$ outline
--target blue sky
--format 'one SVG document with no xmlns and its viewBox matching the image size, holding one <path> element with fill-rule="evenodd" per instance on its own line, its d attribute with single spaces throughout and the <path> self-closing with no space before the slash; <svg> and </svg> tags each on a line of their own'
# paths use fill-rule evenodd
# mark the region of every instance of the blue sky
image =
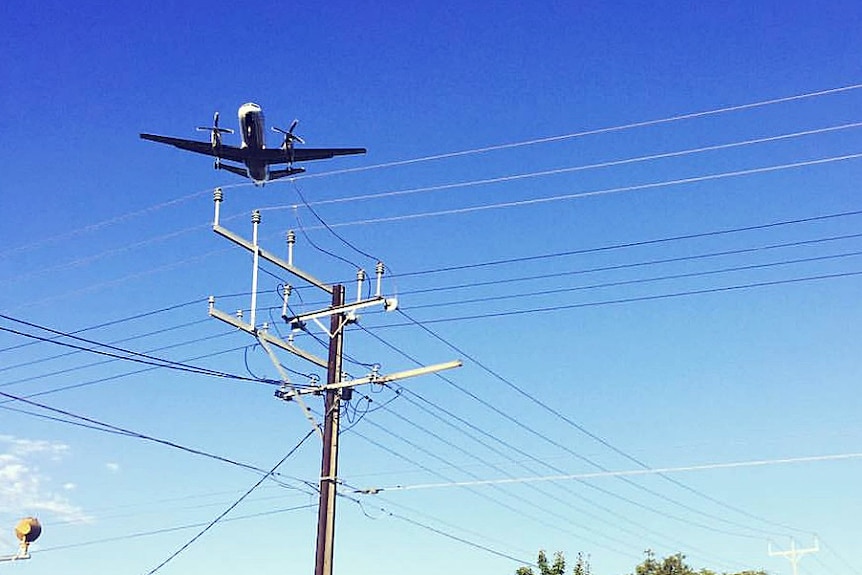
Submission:
<svg viewBox="0 0 862 575">
<path fill-rule="evenodd" d="M 385 293 L 399 297 L 399 313 L 366 312 L 347 335 L 348 373 L 361 378 L 375 362 L 386 373 L 459 358 L 465 366 L 444 376 L 405 381 L 389 389 L 365 388 L 344 411 L 335 564 L 338 573 L 463 571 L 484 575 L 511 573 L 540 549 L 589 554 L 596 575 L 630 573 L 648 547 L 663 555 L 683 551 L 694 567 L 790 573 L 790 562 L 766 553 L 820 537 L 820 552 L 800 562 L 803 575 L 858 573 L 860 442 L 860 202 L 859 3 L 733 2 L 717 4 L 444 2 L 290 4 L 41 2 L 0 8 L 0 157 L 3 161 L 0 240 L 0 392 L 46 406 L 0 400 L 0 542 L 0 554 L 14 552 L 13 525 L 21 515 L 37 514 L 46 528 L 29 562 L 14 567 L 34 573 L 148 573 L 240 497 L 261 476 L 191 449 L 268 471 L 310 430 L 297 405 L 276 401 L 271 385 L 156 368 L 34 339 L 54 337 L 38 325 L 91 340 L 58 339 L 88 349 L 100 343 L 253 379 L 279 377 L 256 340 L 206 316 L 208 295 L 226 312 L 250 306 L 251 256 L 211 232 L 213 188 L 224 187 L 223 224 L 250 238 L 250 211 L 262 210 L 261 243 L 284 254 L 284 232 L 298 230 L 297 265 L 329 281 L 344 281 L 353 299 L 356 268 L 386 263 Z M 159 573 L 312 570 L 320 442 L 313 436 L 236 509 Z M 212 171 L 210 159 L 139 140 L 139 131 L 194 138 L 218 109 L 225 127 L 236 127 L 236 108 L 251 100 L 263 106 L 268 124 L 285 127 L 296 117 L 308 146 L 365 146 L 368 155 L 307 164 L 305 176 L 256 188 L 229 173 Z M 267 309 L 278 306 L 279 271 L 264 265 L 258 302 Z M 322 296 L 297 286 L 299 309 L 326 305 Z M 296 344 L 322 356 L 321 342 L 302 334 Z M 293 357 L 281 358 L 291 371 L 314 371 Z M 94 420 L 138 434 L 107 433 Z M 339 236 L 319 224 L 306 202 Z"/>
</svg>

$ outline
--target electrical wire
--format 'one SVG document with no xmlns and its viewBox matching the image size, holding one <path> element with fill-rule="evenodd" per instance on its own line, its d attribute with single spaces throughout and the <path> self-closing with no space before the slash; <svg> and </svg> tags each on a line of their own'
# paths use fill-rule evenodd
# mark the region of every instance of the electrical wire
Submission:
<svg viewBox="0 0 862 575">
<path fill-rule="evenodd" d="M 840 253 L 754 264 L 727 267 L 716 269 L 632 279 L 577 286 L 481 297 L 465 299 L 450 299 L 439 302 L 411 306 L 413 310 L 436 307 L 442 303 L 448 306 L 463 305 L 500 301 L 517 298 L 535 297 L 612 287 L 639 285 L 663 281 L 685 279 L 745 271 L 759 270 L 804 263 L 831 261 L 862 255 L 862 251 L 852 251 Z M 562 272 L 558 275 L 588 273 L 593 270 L 579 271 L 570 272 Z M 495 284 L 503 284 L 511 280 L 500 280 Z M 522 277 L 510 281 L 523 281 Z"/>
<path fill-rule="evenodd" d="M 293 184 L 294 190 L 300 199 L 302 203 L 312 214 L 318 222 L 322 225 L 336 238 L 343 244 L 357 253 L 375 262 L 379 262 L 380 259 L 360 249 L 333 230 L 321 216 L 317 212 L 306 199 L 299 185 L 294 180 Z"/>
<path fill-rule="evenodd" d="M 206 303 L 206 298 L 191 300 L 150 311 L 137 313 L 132 315 L 104 322 L 69 332 L 71 334 L 77 334 L 95 330 L 153 316 L 170 311 L 174 311 L 192 305 Z M 35 341 L 2 348 L 0 348 L 0 353 L 19 349 L 33 345 L 37 345 Z M 222 297 L 230 297 L 228 296 L 219 296 Z"/>
<path fill-rule="evenodd" d="M 291 180 L 318 177 L 406 165 L 429 161 L 469 155 L 563 140 L 598 134 L 615 132 L 642 127 L 656 125 L 750 109 L 852 91 L 862 87 L 862 83 L 784 97 L 764 100 L 746 104 L 724 107 L 698 112 L 676 115 L 663 118 L 571 133 L 547 138 L 543 138 L 441 154 L 344 170 L 336 170 L 314 174 L 305 174 Z M 211 189 L 197 191 L 184 197 L 160 203 L 149 207 L 110 218 L 97 223 L 16 247 L 9 248 L 0 253 L 0 259 L 22 251 L 31 250 L 64 239 L 103 228 L 118 223 L 196 198 L 211 191 Z M 225 189 L 251 186 L 244 183 L 220 186 Z"/>
<path fill-rule="evenodd" d="M 321 247 L 314 242 L 306 231 L 309 229 L 317 229 L 315 228 L 306 228 L 303 224 L 297 210 L 294 210 L 294 216 L 297 222 L 297 226 L 305 239 L 314 249 L 337 260 L 342 262 L 358 270 L 362 267 L 347 259 Z M 318 229 L 327 229 L 335 235 L 340 238 L 323 220 L 320 220 L 321 224 Z M 312 212 L 317 218 L 317 214 L 312 210 Z"/>
<path fill-rule="evenodd" d="M 671 243 L 686 240 L 707 238 L 746 232 L 766 230 L 780 227 L 819 222 L 862 215 L 862 210 L 851 210 L 801 218 L 790 219 L 739 227 L 723 228 L 696 233 L 670 236 L 630 242 L 624 242 L 594 247 L 501 259 L 420 270 L 396 274 L 399 278 L 481 268 L 559 258 L 576 255 L 581 255 Z"/>
<path fill-rule="evenodd" d="M 670 180 L 638 185 L 603 189 L 584 192 L 508 202 L 485 204 L 470 207 L 353 221 L 326 225 L 333 228 L 346 226 L 384 223 L 421 218 L 454 215 L 501 208 L 515 207 L 615 193 L 635 191 L 714 180 L 724 178 L 770 172 L 859 158 L 862 154 L 853 154 L 745 170 L 741 170 L 674 180 Z M 21 303 L 14 309 L 18 310 L 97 290 L 112 285 L 117 285 L 144 276 L 168 270 L 227 251 L 226 248 L 212 251 L 163 266 L 150 269 L 92 285 L 73 291 L 61 293 L 34 301 Z M 307 232 L 316 229 L 323 229 L 316 227 L 303 227 L 303 234 L 309 239 Z M 322 250 L 332 256 L 341 259 L 350 265 L 356 267 L 354 263 Z"/>
<path fill-rule="evenodd" d="M 535 198 L 483 204 L 465 207 L 363 219 L 330 224 L 329 227 L 335 228 L 364 225 L 373 225 L 445 216 L 469 214 L 500 209 L 529 206 L 615 194 L 649 190 L 760 174 L 773 173 L 785 170 L 822 165 L 853 160 L 862 158 L 862 152 L 755 168 L 739 170 L 640 184 L 539 197 Z M 319 228 L 309 227 L 308 231 Z"/>
<path fill-rule="evenodd" d="M 71 419 L 53 418 L 58 422 L 76 425 L 80 422 L 86 423 L 89 429 L 117 435 L 121 435 L 154 443 L 191 454 L 200 456 L 258 473 L 269 475 L 273 474 L 255 466 L 194 448 L 188 447 L 172 441 L 142 433 L 58 408 L 23 397 L 0 391 L 0 396 L 5 397 L 9 400 L 17 402 Z M 39 416 L 39 414 L 28 412 L 21 410 L 15 410 L 21 413 L 33 416 Z M 308 485 L 307 483 L 296 478 L 291 479 Z"/>
<path fill-rule="evenodd" d="M 613 527 L 615 531 L 624 532 L 639 538 L 644 535 L 622 526 L 619 522 L 629 522 L 638 527 L 643 527 L 624 516 L 613 511 L 584 496 L 571 492 L 581 500 L 596 507 L 615 519 L 609 520 L 594 513 L 573 505 L 567 501 L 556 497 L 548 492 L 532 484 L 527 484 L 528 488 L 553 501 L 555 505 L 564 504 L 576 512 L 578 517 L 588 517 L 595 521 L 601 522 Z M 480 457 L 473 451 L 447 439 L 419 424 L 411 418 L 406 417 L 393 410 L 384 407 L 383 409 L 397 419 L 431 436 L 451 449 L 466 455 L 488 467 L 514 480 L 515 476 L 505 471 L 499 466 Z M 500 455 L 505 456 L 502 452 L 477 439 L 448 421 L 427 410 L 422 409 L 439 420 L 452 427 Z M 534 501 L 533 506 L 543 513 L 568 523 L 571 518 L 556 511 L 539 505 Z M 616 537 L 610 536 L 586 525 L 581 522 L 576 525 L 580 528 L 625 546 L 625 542 Z M 377 493 L 384 490 L 376 488 L 355 490 L 356 493 Z M 397 388 L 397 396 L 406 388 Z M 466 473 L 473 478 L 479 476 L 471 473 Z"/>
<path fill-rule="evenodd" d="M 421 324 L 432 324 L 505 317 L 596 307 L 677 298 L 758 288 L 854 277 L 862 275 L 862 269 L 844 272 L 797 277 L 779 280 L 755 282 L 710 288 L 686 290 L 682 291 L 631 297 L 610 299 L 599 301 L 526 308 L 496 312 L 491 312 L 424 319 Z M 413 320 L 399 323 L 393 323 L 376 326 L 376 329 L 394 328 L 414 325 Z"/>
<path fill-rule="evenodd" d="M 597 486 L 582 479 L 575 479 L 580 484 L 660 516 L 705 529 L 748 538 L 753 536 L 737 532 L 731 532 L 664 512 Z M 496 413 L 546 441 L 565 450 L 581 459 L 600 469 L 604 468 L 550 439 L 503 412 L 457 384 L 442 374 L 437 374 L 438 378 L 448 383 L 453 387 L 489 408 Z M 474 430 L 523 456 L 552 470 L 561 475 L 565 475 L 564 471 L 538 458 L 531 453 L 518 448 L 501 439 L 496 435 L 483 430 L 437 405 L 427 402 L 440 411 L 445 413 Z M 624 479 L 628 483 L 653 495 L 691 511 L 734 526 L 748 528 L 747 526 L 696 510 Z M 586 502 L 613 516 L 617 521 L 630 523 L 637 528 L 642 528 L 642 525 L 597 503 L 593 499 L 577 496 Z M 372 332 L 368 332 L 386 345 L 415 363 L 419 362 Z M 408 388 L 407 392 L 414 397 L 422 397 Z M 705 551 L 699 550 L 702 555 L 709 555 Z M 371 494 L 376 491 L 371 489 Z"/>
<path fill-rule="evenodd" d="M 735 469 L 818 462 L 842 461 L 862 459 L 862 453 L 849 453 L 779 458 L 730 462 L 721 462 L 695 465 L 658 468 L 642 468 L 634 470 L 608 471 L 558 475 L 523 477 L 511 477 L 442 483 L 428 483 L 408 485 L 401 484 L 385 487 L 372 487 L 373 492 L 434 489 L 454 487 L 515 484 L 574 480 L 579 479 L 595 479 L 615 477 L 632 477 L 650 475 L 657 475 L 715 470 Z M 358 492 L 368 492 L 367 488 Z"/>
<path fill-rule="evenodd" d="M 94 348 L 89 348 L 43 337 L 0 326 L 0 330 L 17 335 L 78 350 L 132 362 L 202 375 L 260 383 L 281 384 L 273 380 L 257 380 L 252 378 L 182 363 L 130 350 L 74 335 L 31 322 L 15 318 L 1 313 L 0 318 L 16 323 L 45 331 L 63 337 L 111 350 L 118 353 L 108 352 Z"/>
<path fill-rule="evenodd" d="M 271 475 L 276 472 L 279 467 L 302 446 L 305 441 L 314 434 L 316 430 L 312 429 L 289 451 L 263 476 L 254 484 L 239 498 L 219 515 L 210 522 L 199 532 L 193 537 L 146 574 L 147 575 L 153 575 L 184 551 L 189 547 L 220 521 L 241 503 Z"/>
<path fill-rule="evenodd" d="M 40 555 L 51 552 L 116 542 L 191 529 L 206 526 L 205 522 L 194 523 L 151 530 L 110 537 L 103 537 L 99 539 L 41 548 L 31 553 Z M 252 519 L 316 507 L 315 503 L 271 510 L 222 519 L 222 523 Z"/>
<path fill-rule="evenodd" d="M 148 332 L 110 341 L 108 343 L 114 345 L 148 337 L 155 335 L 161 335 L 173 331 L 201 324 L 207 321 L 207 319 L 202 319 L 171 326 Z M 38 363 L 43 364 L 47 362 L 76 355 L 81 351 L 74 350 L 46 357 L 40 358 Z M 23 368 L 32 367 L 35 362 L 31 360 L 15 364 L 11 364 L 0 368 L 0 373 L 16 369 Z M 10 385 L 9 381 L 0 385 L 2 387 Z M 150 350 L 151 353 L 158 350 Z M 36 344 L 36 341 L 31 344 Z"/>
<path fill-rule="evenodd" d="M 691 148 L 677 151 L 637 156 L 618 160 L 612 160 L 581 165 L 488 178 L 398 190 L 321 200 L 309 203 L 303 199 L 303 205 L 313 211 L 312 206 L 316 206 L 393 198 L 422 193 L 448 190 L 469 187 L 496 184 L 555 175 L 566 174 L 590 170 L 686 156 L 709 152 L 780 141 L 801 137 L 841 131 L 861 127 L 862 122 L 856 122 L 822 128 L 721 144 Z M 275 211 L 295 208 L 295 204 L 263 208 L 261 211 Z"/>
<path fill-rule="evenodd" d="M 83 381 L 28 394 L 27 398 L 37 397 L 90 386 L 97 384 L 120 379 L 131 376 L 158 370 L 162 366 L 153 366 L 100 378 Z M 211 352 L 187 359 L 193 361 L 214 357 L 228 353 L 241 351 L 246 346 L 240 346 L 214 352 Z M 0 401 L 0 407 L 9 401 Z"/>
<path fill-rule="evenodd" d="M 410 319 L 412 323 L 457 353 L 468 359 L 487 373 L 529 401 L 598 443 L 646 470 L 652 469 L 646 463 L 617 447 L 604 438 L 590 431 L 580 424 L 535 397 L 516 384 L 429 328 L 424 323 L 416 321 L 402 310 L 401 314 Z M 730 505 L 665 475 L 658 475 L 673 484 L 724 508 L 770 525 L 793 531 L 802 531 L 750 513 L 743 509 Z M 473 398 L 480 400 L 475 395 L 459 386 L 455 387 Z M 496 408 L 492 408 L 496 412 L 506 416 Z M 600 471 L 609 471 L 599 466 Z"/>
<path fill-rule="evenodd" d="M 554 142 L 595 135 L 624 131 L 637 128 L 653 126 L 759 108 L 779 104 L 853 91 L 862 88 L 862 84 L 853 84 L 840 87 L 804 93 L 796 95 L 763 100 L 745 104 L 720 107 L 704 111 L 680 114 L 657 119 L 629 123 L 608 127 L 579 131 L 561 135 L 490 146 L 454 152 L 431 155 L 412 159 L 389 162 L 376 165 L 336 170 L 320 174 L 305 174 L 303 178 L 309 178 L 360 172 L 377 169 L 404 166 L 423 162 L 440 160 Z"/>
<path fill-rule="evenodd" d="M 63 375 L 89 368 L 113 363 L 120 360 L 114 356 L 107 359 L 68 367 L 48 372 L 41 372 L 28 376 L 3 382 L 0 387 L 6 387 L 32 381 L 40 380 L 59 375 Z M 223 332 L 217 334 L 172 344 L 148 350 L 146 353 L 151 354 L 157 352 L 203 342 L 210 341 L 232 335 L 233 332 Z M 45 359 L 33 360 L 15 365 L 16 368 L 31 367 L 35 365 L 40 365 L 51 359 L 55 359 L 59 356 L 54 356 Z M 83 351 L 75 348 L 73 351 L 60 354 L 62 358 L 70 355 L 83 353 Z"/>
<path fill-rule="evenodd" d="M 324 172 L 317 174 L 304 174 L 296 179 L 315 178 L 408 165 L 424 162 L 483 153 L 589 136 L 669 123 L 751 109 L 849 92 L 862 88 L 862 84 L 853 84 L 783 97 L 762 100 L 745 104 L 721 107 L 710 110 L 674 115 L 658 119 L 631 123 L 585 131 L 574 132 L 562 135 L 471 149 L 361 167 Z M 194 199 L 212 192 L 212 188 L 208 188 L 138 210 L 116 216 L 34 242 L 4 249 L 0 254 L 1 259 L 23 251 L 28 251 L 52 243 L 94 231 Z M 224 189 L 250 187 L 250 183 L 220 185 Z"/>
<path fill-rule="evenodd" d="M 723 255 L 731 253 L 739 253 L 747 251 L 806 244 L 825 241 L 854 237 L 859 234 L 853 234 L 844 236 L 834 236 L 830 238 L 821 238 L 813 240 L 807 240 L 800 242 L 790 242 L 723 252 L 716 252 L 663 260 L 654 260 L 647 262 L 637 262 L 633 264 L 625 264 L 563 273 L 584 273 L 590 271 L 602 271 L 610 269 L 616 269 L 670 261 L 679 261 L 704 257 L 710 257 L 714 255 Z M 733 231 L 747 231 L 751 229 L 759 229 L 794 223 L 804 223 L 854 215 L 859 215 L 859 211 L 846 212 L 778 222 L 743 228 L 737 228 L 713 231 L 702 234 L 694 234 L 686 236 L 678 236 L 672 239 L 687 239 L 693 236 L 701 237 L 705 235 L 709 235 L 729 233 Z M 459 268 L 492 265 L 497 265 L 510 262 L 521 262 L 527 259 L 535 259 L 559 256 L 594 251 L 594 248 L 572 252 L 561 252 L 508 260 L 498 260 L 490 262 L 482 262 L 465 266 L 459 266 Z M 134 315 L 130 317 L 103 323 L 86 329 L 92 329 L 120 323 L 186 306 L 196 302 L 199 300 L 192 300 L 157 310 Z M 627 247 L 632 244 L 618 244 L 613 246 L 604 246 L 596 249 L 616 249 L 623 246 Z M 661 238 L 656 240 L 648 240 L 644 242 L 636 242 L 636 245 L 665 241 L 671 238 Z M 604 287 L 611 284 L 603 284 L 595 286 L 583 286 L 573 289 L 587 289 L 595 287 Z M 660 278 L 631 280 L 631 282 L 639 283 L 643 281 L 653 281 Z M 424 270 L 416 273 L 425 274 L 438 270 Z M 516 281 L 524 278 L 514 278 L 506 281 Z M 435 289 L 441 290 L 450 289 L 452 286 Z M 464 284 L 456 287 L 463 287 L 463 285 L 484 285 L 480 284 Z M 6 349 L 14 349 L 21 346 L 14 346 Z M 416 293 L 424 290 L 418 290 L 410 293 Z M 16 366 L 9 366 L 3 370 L 18 366 Z M 18 381 L 2 384 L 7 385 Z M 716 273 L 714 272 L 700 272 L 704 273 Z M 529 276 L 533 278 L 542 276 Z"/>
<path fill-rule="evenodd" d="M 558 522 L 551 522 L 536 514 L 525 511 L 471 487 L 467 486 L 463 488 L 476 496 L 526 519 L 548 528 L 577 537 L 583 537 L 583 533 L 578 533 L 565 528 Z M 396 457 L 403 460 L 444 481 L 454 481 L 448 476 L 429 467 L 412 458 L 389 447 L 356 430 L 356 428 L 352 428 L 350 432 L 363 440 Z M 443 461 L 448 467 L 455 467 L 463 473 L 470 473 L 453 465 L 443 458 L 379 425 L 369 421 L 365 423 L 379 429 L 388 435 L 395 438 L 408 445 L 412 451 L 419 451 L 425 453 L 435 459 Z M 597 541 L 592 541 L 596 546 L 604 548 L 613 552 L 619 553 L 619 550 Z M 562 519 L 567 520 L 564 516 Z"/>
</svg>

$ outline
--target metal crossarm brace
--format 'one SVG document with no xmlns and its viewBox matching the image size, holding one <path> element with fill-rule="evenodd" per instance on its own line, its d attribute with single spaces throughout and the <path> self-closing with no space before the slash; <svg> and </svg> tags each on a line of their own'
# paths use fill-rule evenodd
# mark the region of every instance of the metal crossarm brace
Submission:
<svg viewBox="0 0 862 575">
<path fill-rule="evenodd" d="M 265 350 L 271 361 L 278 371 L 284 384 L 290 389 L 289 393 L 293 393 L 297 390 L 290 382 L 287 374 L 277 357 L 270 346 L 265 336 L 266 332 L 262 330 L 258 332 L 258 340 L 264 350 Z M 311 411 L 300 397 L 296 397 L 295 400 L 302 410 L 305 416 L 316 431 L 319 437 L 323 440 L 323 431 Z"/>
</svg>

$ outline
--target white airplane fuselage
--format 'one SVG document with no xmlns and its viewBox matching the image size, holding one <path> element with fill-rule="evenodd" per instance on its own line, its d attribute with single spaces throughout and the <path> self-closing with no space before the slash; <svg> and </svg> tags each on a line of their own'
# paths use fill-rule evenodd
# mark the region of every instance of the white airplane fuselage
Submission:
<svg viewBox="0 0 862 575">
<path fill-rule="evenodd" d="M 253 150 L 265 150 L 265 122 L 264 115 L 260 106 L 250 102 L 241 106 L 238 110 L 238 116 L 242 140 L 241 148 Z M 248 176 L 255 184 L 260 185 L 268 180 L 268 167 L 265 161 L 256 161 L 252 156 L 245 160 Z"/>
</svg>

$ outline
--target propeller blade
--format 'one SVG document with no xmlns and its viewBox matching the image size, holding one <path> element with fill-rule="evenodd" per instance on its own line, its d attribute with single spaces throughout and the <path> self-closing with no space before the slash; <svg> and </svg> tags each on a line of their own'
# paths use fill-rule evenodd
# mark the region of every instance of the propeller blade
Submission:
<svg viewBox="0 0 862 575">
<path fill-rule="evenodd" d="M 299 136 L 293 133 L 299 122 L 299 119 L 294 119 L 289 128 L 288 131 L 292 138 L 296 141 L 302 144 L 305 144 L 305 141 Z"/>
<path fill-rule="evenodd" d="M 218 111 L 215 111 L 213 119 L 213 125 L 208 127 L 206 126 L 198 126 L 196 129 L 199 131 L 208 131 L 213 134 L 217 133 L 221 134 L 222 133 L 233 134 L 234 130 L 227 128 L 223 128 L 219 127 L 219 117 L 220 115 Z"/>
<path fill-rule="evenodd" d="M 293 133 L 293 131 L 296 127 L 298 123 L 298 119 L 296 119 L 290 124 L 290 128 L 287 130 L 275 126 L 271 127 L 272 131 L 283 134 L 284 138 L 282 144 L 283 149 L 291 147 L 295 141 L 305 145 L 305 141 L 299 136 Z"/>
</svg>

